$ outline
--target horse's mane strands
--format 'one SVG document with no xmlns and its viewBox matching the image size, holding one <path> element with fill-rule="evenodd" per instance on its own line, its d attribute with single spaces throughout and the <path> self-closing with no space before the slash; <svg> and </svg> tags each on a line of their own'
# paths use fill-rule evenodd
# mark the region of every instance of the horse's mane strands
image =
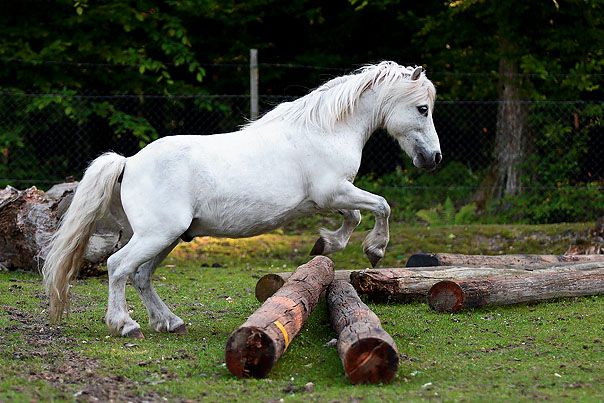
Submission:
<svg viewBox="0 0 604 403">
<path fill-rule="evenodd" d="M 337 77 L 325 83 L 305 96 L 291 102 L 286 102 L 279 105 L 259 119 L 244 126 L 245 130 L 259 128 L 277 120 L 282 120 L 301 125 L 308 128 L 313 127 L 324 129 L 332 128 L 334 124 L 353 111 L 364 91 L 370 88 L 379 88 L 380 106 L 394 97 L 408 97 L 410 102 L 426 96 L 427 91 L 430 104 L 433 105 L 435 98 L 435 92 L 434 87 L 423 72 L 419 80 L 411 80 L 411 75 L 416 67 L 410 67 L 401 66 L 394 62 L 386 61 L 378 64 L 365 66 L 348 75 Z M 401 84 L 396 92 L 387 91 L 397 84 Z M 424 86 L 427 81 L 430 85 Z"/>
</svg>

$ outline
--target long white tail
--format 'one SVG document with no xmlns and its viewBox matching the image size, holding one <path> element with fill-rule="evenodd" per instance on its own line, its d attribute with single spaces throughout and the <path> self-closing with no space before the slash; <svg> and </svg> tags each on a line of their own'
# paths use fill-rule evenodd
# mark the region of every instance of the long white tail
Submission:
<svg viewBox="0 0 604 403">
<path fill-rule="evenodd" d="M 109 208 L 116 183 L 125 166 L 126 158 L 116 153 L 105 153 L 93 161 L 87 169 L 77 188 L 70 206 L 62 218 L 59 228 L 50 241 L 49 251 L 42 269 L 46 291 L 50 300 L 49 314 L 52 322 L 59 322 L 69 302 L 69 283 L 77 274 L 81 265 L 88 242 L 97 220 L 107 213 Z"/>
</svg>

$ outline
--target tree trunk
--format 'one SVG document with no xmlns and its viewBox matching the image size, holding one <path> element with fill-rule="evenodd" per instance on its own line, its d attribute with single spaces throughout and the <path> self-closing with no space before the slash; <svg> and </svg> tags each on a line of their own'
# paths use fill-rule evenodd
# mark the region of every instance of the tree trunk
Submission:
<svg viewBox="0 0 604 403">
<path fill-rule="evenodd" d="M 438 282 L 431 287 L 428 294 L 428 302 L 431 308 L 440 312 L 458 312 L 464 309 L 479 307 L 487 305 L 507 305 L 526 302 L 531 302 L 564 297 L 571 297 L 604 294 L 604 263 L 591 263 L 570 266 L 553 271 L 551 270 L 537 271 L 527 276 L 521 276 L 499 275 L 487 277 L 470 277 L 460 280 Z"/>
<path fill-rule="evenodd" d="M 332 328 L 338 335 L 337 349 L 347 377 L 352 384 L 367 383 L 390 383 L 397 372 L 399 361 L 396 345 L 392 337 L 382 328 L 379 318 L 362 302 L 351 284 L 342 280 L 335 280 L 329 287 L 327 293 L 327 301 Z"/>
<path fill-rule="evenodd" d="M 399 302 L 424 301 L 431 287 L 438 282 L 446 280 L 454 281 L 463 279 L 479 277 L 479 278 L 499 275 L 523 278 L 529 278 L 534 272 L 548 272 L 554 274 L 559 271 L 564 270 L 570 265 L 549 265 L 545 266 L 529 266 L 525 267 L 517 266 L 482 267 L 449 267 L 430 271 L 403 269 L 393 269 L 365 270 L 351 273 L 351 283 L 359 294 L 363 294 L 376 301 L 395 301 Z M 602 267 L 604 262 L 596 262 L 570 266 L 576 268 L 580 267 L 585 270 Z"/>
<path fill-rule="evenodd" d="M 232 374 L 238 377 L 248 377 L 261 378 L 266 376 L 299 332 L 319 300 L 320 296 L 334 279 L 334 264 L 330 259 L 324 256 L 317 256 L 307 263 L 299 267 L 278 292 L 266 300 L 263 305 L 250 316 L 245 323 L 231 334 L 226 345 L 226 361 L 227 367 Z"/>
<path fill-rule="evenodd" d="M 483 209 L 489 200 L 498 199 L 510 195 L 518 195 L 521 191 L 521 165 L 525 161 L 527 144 L 527 105 L 522 102 L 522 89 L 523 83 L 518 68 L 519 62 L 516 47 L 508 37 L 510 33 L 500 27 L 499 37 L 500 42 L 499 79 L 499 95 L 500 103 L 498 104 L 494 154 L 490 171 L 482 182 L 481 190 L 476 194 L 475 199 L 479 209 Z"/>
<path fill-rule="evenodd" d="M 451 266 L 521 266 L 542 265 L 563 263 L 594 262 L 604 262 L 604 255 L 600 254 L 590 255 L 529 255 L 525 254 L 505 255 L 469 255 L 445 253 L 436 253 L 432 254 L 422 253 L 411 255 L 406 264 L 407 267 Z"/>
<path fill-rule="evenodd" d="M 500 102 L 498 108 L 496 131 L 495 160 L 495 171 L 496 179 L 495 183 L 494 196 L 499 198 L 520 193 L 521 189 L 520 177 L 521 173 L 521 165 L 524 161 L 527 143 L 526 138 L 526 113 L 527 105 L 521 102 L 521 81 L 518 70 L 518 61 L 510 57 L 506 51 L 500 58 L 499 71 L 501 90 Z M 505 43 L 505 38 L 502 47 L 509 47 Z"/>
<path fill-rule="evenodd" d="M 0 191 L 0 264 L 7 268 L 37 271 L 43 264 L 47 251 L 48 242 L 56 230 L 60 219 L 69 206 L 78 183 L 72 182 L 55 185 L 46 193 L 34 187 L 21 191 L 9 186 Z M 107 216 L 98 222 L 89 242 L 81 272 L 85 274 L 95 272 L 100 263 L 104 263 L 107 257 L 119 249 L 125 241 L 122 236 L 122 228 L 111 216 Z"/>
</svg>

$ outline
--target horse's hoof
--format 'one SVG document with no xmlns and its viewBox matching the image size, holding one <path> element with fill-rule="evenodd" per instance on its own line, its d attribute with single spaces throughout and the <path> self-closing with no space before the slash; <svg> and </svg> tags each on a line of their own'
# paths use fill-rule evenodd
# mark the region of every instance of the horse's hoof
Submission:
<svg viewBox="0 0 604 403">
<path fill-rule="evenodd" d="M 324 254 L 326 243 L 323 237 L 319 237 L 317 241 L 315 243 L 310 253 L 311 256 L 321 255 Z"/>
<path fill-rule="evenodd" d="M 139 327 L 129 331 L 125 334 L 122 336 L 136 339 L 144 339 L 144 335 Z"/>
<path fill-rule="evenodd" d="M 378 262 L 381 260 L 382 256 L 379 256 L 378 254 L 371 252 L 366 252 L 366 255 L 372 266 L 372 268 L 375 268 Z"/>
<path fill-rule="evenodd" d="M 187 329 L 184 323 L 171 330 L 169 332 L 180 336 L 181 335 L 186 335 L 187 333 Z"/>
</svg>

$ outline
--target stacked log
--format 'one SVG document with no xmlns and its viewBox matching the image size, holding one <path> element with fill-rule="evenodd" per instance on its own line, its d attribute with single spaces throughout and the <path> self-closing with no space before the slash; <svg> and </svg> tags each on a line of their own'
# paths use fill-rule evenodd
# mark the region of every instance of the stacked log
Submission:
<svg viewBox="0 0 604 403">
<path fill-rule="evenodd" d="M 594 262 L 604 262 L 604 254 L 580 255 L 538 255 L 524 254 L 502 255 L 471 255 L 444 253 L 418 253 L 411 256 L 406 263 L 406 267 L 452 266 L 476 266 L 480 267 L 501 266 L 521 266 L 525 267 L 569 263 Z"/>
<path fill-rule="evenodd" d="M 564 297 L 571 297 L 604 294 L 604 263 L 585 263 L 564 267 L 560 267 L 554 270 L 544 270 L 536 271 L 527 276 L 504 275 L 500 274 L 481 278 L 472 276 L 461 279 L 442 281 L 435 283 L 428 292 L 428 302 L 431 308 L 440 312 L 458 312 L 465 309 L 480 307 L 488 305 L 505 305 L 546 300 Z"/>
<path fill-rule="evenodd" d="M 317 256 L 307 263 L 299 267 L 276 293 L 265 301 L 262 306 L 249 317 L 246 322 L 231 334 L 226 346 L 226 361 L 227 367 L 231 373 L 240 378 L 248 377 L 261 378 L 267 375 L 299 332 L 318 302 L 321 295 L 334 278 L 334 264 L 329 258 L 322 256 Z"/>
<path fill-rule="evenodd" d="M 347 377 L 352 384 L 367 383 L 390 383 L 397 372 L 399 362 L 396 344 L 390 335 L 382 328 L 379 318 L 363 303 L 350 283 L 342 280 L 335 280 L 329 287 L 327 293 L 327 301 L 332 328 L 338 335 L 337 349 Z"/>
</svg>

